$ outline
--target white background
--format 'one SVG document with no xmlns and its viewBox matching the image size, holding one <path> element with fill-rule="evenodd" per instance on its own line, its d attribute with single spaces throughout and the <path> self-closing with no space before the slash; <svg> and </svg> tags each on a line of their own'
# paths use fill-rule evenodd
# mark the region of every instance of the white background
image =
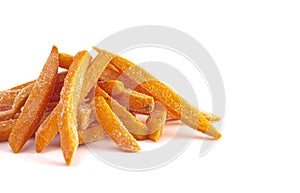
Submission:
<svg viewBox="0 0 300 193">
<path fill-rule="evenodd" d="M 34 153 L 34 144 L 28 144 L 21 154 L 13 154 L 6 143 L 0 143 L 0 174 L 1 190 L 37 192 L 73 191 L 86 192 L 130 191 L 135 192 L 230 192 L 256 192 L 260 191 L 299 192 L 300 165 L 299 148 L 299 116 L 300 100 L 299 87 L 300 41 L 299 12 L 300 6 L 298 1 L 255 1 L 182 1 L 178 3 L 174 1 L 87 1 L 26 1 L 0 1 L 0 57 L 0 86 L 1 90 L 32 79 L 38 75 L 53 43 L 62 51 L 73 54 L 82 49 L 90 50 L 91 46 L 115 32 L 129 27 L 150 24 L 170 26 L 186 32 L 197 39 L 207 49 L 214 59 L 222 75 L 226 91 L 226 115 L 222 131 L 223 137 L 205 157 L 198 157 L 201 142 L 194 140 L 189 148 L 177 159 L 168 165 L 156 170 L 144 172 L 129 172 L 113 168 L 96 159 L 83 148 L 78 149 L 74 166 L 64 167 L 63 158 L 50 157 L 57 155 L 55 150 L 39 154 Z"/>
</svg>

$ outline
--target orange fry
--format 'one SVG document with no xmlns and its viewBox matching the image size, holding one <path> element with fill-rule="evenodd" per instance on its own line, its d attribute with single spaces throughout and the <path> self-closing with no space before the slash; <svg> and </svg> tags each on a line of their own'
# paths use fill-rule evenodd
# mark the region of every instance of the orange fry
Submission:
<svg viewBox="0 0 300 193">
<path fill-rule="evenodd" d="M 59 53 L 59 67 L 66 69 L 70 69 L 69 68 L 72 63 L 74 59 L 74 57 L 68 54 L 64 53 Z"/>
<path fill-rule="evenodd" d="M 60 99 L 61 107 L 61 111 L 59 119 L 58 125 L 61 141 L 61 146 L 65 160 L 67 165 L 70 165 L 72 161 L 77 148 L 79 144 L 77 129 L 77 114 L 83 82 L 87 69 L 91 59 L 91 57 L 87 51 L 82 51 L 75 55 L 73 63 L 72 63 L 65 78 L 65 81 L 61 93 L 61 101 Z"/>
<path fill-rule="evenodd" d="M 157 142 L 159 139 L 162 131 L 165 125 L 166 119 L 167 111 L 163 104 L 161 102 L 157 101 L 155 103 L 154 109 L 150 114 L 147 120 L 146 119 L 146 124 L 149 129 L 149 133 L 148 138 L 155 142 Z"/>
<path fill-rule="evenodd" d="M 98 86 L 99 86 L 106 92 L 111 96 L 115 96 L 120 94 L 122 93 L 124 88 L 124 84 L 120 81 L 116 80 L 105 80 L 103 81 L 98 81 Z"/>
<path fill-rule="evenodd" d="M 0 142 L 3 141 L 7 141 L 12 129 L 14 126 L 17 120 L 15 119 L 9 119 L 11 120 L 1 121 L 0 124 Z"/>
<path fill-rule="evenodd" d="M 20 111 L 21 107 L 22 108 L 26 101 L 34 85 L 34 83 L 28 85 L 22 89 L 21 90 L 15 98 L 14 102 L 11 109 L 5 111 L 1 111 L 0 114 L 0 121 L 7 120 L 13 118 L 16 113 Z"/>
<path fill-rule="evenodd" d="M 58 50 L 54 45 L 51 52 L 51 53 L 47 61 L 44 66 L 42 71 L 38 79 L 37 79 L 27 100 L 8 139 L 10 145 L 14 153 L 15 152 L 19 152 L 25 143 L 36 130 L 38 127 L 44 111 L 48 102 L 49 102 L 54 85 L 56 80 L 59 62 L 58 54 Z"/>
<path fill-rule="evenodd" d="M 14 101 L 16 96 L 17 96 L 21 89 L 15 89 L 17 90 L 12 90 L 0 91 L 0 109 L 1 111 L 10 109 Z"/>
<path fill-rule="evenodd" d="M 98 96 L 102 96 L 106 101 L 108 103 L 112 110 L 122 122 L 131 134 L 135 136 L 143 135 L 148 132 L 148 130 L 147 126 L 129 112 L 126 109 L 126 108 L 121 105 L 115 100 L 109 96 L 106 92 L 99 87 L 96 87 L 95 95 Z"/>
<path fill-rule="evenodd" d="M 84 144 L 96 141 L 98 141 L 105 138 L 106 136 L 105 132 L 102 127 L 101 127 L 99 123 L 93 123 L 87 128 L 83 130 L 78 129 L 79 144 Z"/>
<path fill-rule="evenodd" d="M 101 95 L 96 94 L 95 98 L 95 102 L 96 114 L 99 122 L 101 126 L 104 130 L 116 144 L 119 148 L 125 151 L 134 152 L 139 151 L 140 147 L 137 142 L 134 138 L 127 130 L 123 124 L 114 113 L 110 108 L 106 101 L 105 100 Z"/>
<path fill-rule="evenodd" d="M 123 92 L 120 94 L 112 97 L 116 100 L 122 105 L 124 106 L 130 111 L 135 113 L 144 114 L 149 115 L 147 114 L 151 113 L 154 107 L 154 101 L 153 97 L 133 90 L 127 89 L 123 89 Z"/>
<path fill-rule="evenodd" d="M 61 104 L 58 104 L 47 118 L 42 123 L 39 127 L 35 134 L 35 140 L 36 150 L 38 153 L 43 151 L 44 149 L 50 142 L 55 136 L 58 132 L 58 126 L 59 116 L 61 112 Z"/>
<path fill-rule="evenodd" d="M 211 117 L 205 117 L 205 115 L 197 109 L 189 104 L 186 100 L 181 97 L 166 85 L 164 84 L 140 67 L 125 59 L 117 55 L 111 62 L 117 69 L 123 73 L 124 80 L 123 81 L 126 86 L 130 88 L 137 85 L 136 90 L 153 97 L 154 99 L 159 101 L 163 103 L 167 109 L 172 118 L 179 119 L 187 125 L 194 129 L 213 137 L 215 139 L 220 139 L 221 135 L 210 123 L 208 119 L 211 119 Z"/>
</svg>

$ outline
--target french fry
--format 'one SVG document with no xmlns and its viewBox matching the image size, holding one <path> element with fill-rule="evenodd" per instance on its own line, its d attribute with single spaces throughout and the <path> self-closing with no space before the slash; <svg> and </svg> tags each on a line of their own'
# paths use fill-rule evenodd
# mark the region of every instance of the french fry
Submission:
<svg viewBox="0 0 300 193">
<path fill-rule="evenodd" d="M 14 126 L 17 120 L 15 119 L 9 119 L 11 120 L 1 121 L 0 124 L 0 142 L 3 141 L 7 141 L 12 129 Z"/>
<path fill-rule="evenodd" d="M 67 71 L 63 71 L 63 72 L 58 73 L 56 84 L 54 88 L 52 96 L 50 102 L 59 102 L 60 98 L 60 93 L 64 83 L 64 80 L 67 74 Z"/>
<path fill-rule="evenodd" d="M 16 113 L 20 111 L 21 107 L 22 108 L 26 101 L 34 85 L 34 83 L 28 85 L 22 89 L 21 90 L 15 98 L 14 102 L 11 109 L 5 111 L 1 111 L 0 114 L 0 121 L 7 120 L 13 118 Z"/>
<path fill-rule="evenodd" d="M 146 121 L 146 124 L 149 129 L 149 131 L 148 138 L 155 142 L 157 142 L 159 139 L 163 129 L 165 127 L 167 111 L 163 104 L 161 102 L 157 101 L 155 103 L 154 109 L 150 114 Z"/>
<path fill-rule="evenodd" d="M 101 75 L 100 79 L 103 80 L 117 80 L 118 78 L 121 74 L 113 65 L 109 64 L 105 69 Z"/>
<path fill-rule="evenodd" d="M 111 53 L 104 51 L 106 50 L 101 50 L 92 62 L 90 66 L 88 68 L 85 76 L 83 82 L 84 82 L 81 93 L 81 98 L 80 96 L 81 101 L 84 99 L 91 90 L 97 83 L 102 73 L 107 66 L 111 60 L 115 55 Z"/>
<path fill-rule="evenodd" d="M 59 62 L 58 54 L 58 50 L 54 45 L 48 59 L 44 66 L 42 71 L 33 88 L 19 116 L 15 125 L 12 130 L 8 139 L 9 144 L 13 152 L 18 153 L 23 146 L 30 137 L 35 132 L 38 127 L 44 111 L 48 102 L 49 102 L 52 92 L 56 80 Z"/>
<path fill-rule="evenodd" d="M 61 141 L 61 147 L 67 165 L 70 165 L 72 161 L 77 148 L 79 144 L 77 129 L 77 113 L 81 95 L 83 82 L 87 69 L 91 59 L 91 57 L 87 51 L 82 51 L 75 55 L 74 60 L 69 68 L 68 74 L 66 75 L 64 85 L 61 92 L 61 112 L 58 123 L 58 127 L 60 135 Z"/>
<path fill-rule="evenodd" d="M 99 123 L 94 123 L 90 125 L 89 124 L 88 128 L 81 130 L 82 129 L 78 129 L 79 144 L 83 144 L 90 143 L 96 141 L 98 141 L 105 138 L 106 136 L 105 132 L 102 127 L 101 127 Z"/>
<path fill-rule="evenodd" d="M 148 115 L 151 113 L 154 107 L 154 101 L 153 97 L 136 91 L 124 88 L 122 93 L 118 95 L 113 96 L 113 98 L 119 102 L 119 103 L 125 107 L 130 111 L 136 113 Z"/>
<path fill-rule="evenodd" d="M 11 108 L 15 98 L 17 96 L 21 89 L 17 89 L 15 90 L 11 90 L 1 91 L 0 94 L 0 110 L 2 111 L 7 110 Z"/>
<path fill-rule="evenodd" d="M 35 80 L 31 81 L 30 81 L 19 85 L 11 88 L 9 90 L 13 91 L 16 90 L 20 90 L 31 84 L 35 82 Z"/>
<path fill-rule="evenodd" d="M 58 132 L 58 124 L 60 116 L 61 110 L 61 104 L 59 103 L 54 109 L 48 117 L 42 123 L 39 127 L 35 134 L 35 140 L 36 150 L 38 153 L 43 151 L 47 145 L 48 145 Z"/>
<path fill-rule="evenodd" d="M 12 119 L 3 121 L 0 122 L 0 142 L 3 141 L 7 141 L 10 134 L 17 121 L 17 119 L 13 119 L 15 118 Z M 45 112 L 40 122 L 41 123 L 45 120 L 50 113 L 49 112 Z"/>
<path fill-rule="evenodd" d="M 128 131 L 123 124 L 110 108 L 103 96 L 97 94 L 97 90 L 100 90 L 98 86 L 96 90 L 95 101 L 95 105 L 97 118 L 99 122 L 99 123 L 104 130 L 120 149 L 125 150 L 123 151 L 135 152 L 140 150 L 140 147 L 137 142 L 134 138 Z"/>
<path fill-rule="evenodd" d="M 115 96 L 120 94 L 122 93 L 124 89 L 124 85 L 121 81 L 115 80 L 105 80 L 103 81 L 98 81 L 98 86 L 99 86 L 106 92 L 111 96 Z"/>
<path fill-rule="evenodd" d="M 194 129 L 195 129 L 212 137 L 215 139 L 219 139 L 222 135 L 210 124 L 209 120 L 213 117 L 207 117 L 202 113 L 199 110 L 192 106 L 184 99 L 177 94 L 171 89 L 167 86 L 151 75 L 140 67 L 125 59 L 119 56 L 115 56 L 111 62 L 122 74 L 123 79 L 121 80 L 124 82 L 125 86 L 129 88 L 134 87 L 138 91 L 142 93 L 146 94 L 163 103 L 168 110 L 168 114 L 173 115 L 170 117 L 179 119 L 187 125 Z"/>
<path fill-rule="evenodd" d="M 129 112 L 128 112 L 124 106 L 120 105 L 117 101 L 112 98 L 103 90 L 99 87 L 96 87 L 95 96 L 102 96 L 106 101 L 108 103 L 112 110 L 122 122 L 131 134 L 135 136 L 143 135 L 148 132 L 148 130 L 147 126 Z"/>
<path fill-rule="evenodd" d="M 69 68 L 72 63 L 74 59 L 74 57 L 68 54 L 64 53 L 59 53 L 59 67 L 66 69 L 70 69 Z"/>
</svg>

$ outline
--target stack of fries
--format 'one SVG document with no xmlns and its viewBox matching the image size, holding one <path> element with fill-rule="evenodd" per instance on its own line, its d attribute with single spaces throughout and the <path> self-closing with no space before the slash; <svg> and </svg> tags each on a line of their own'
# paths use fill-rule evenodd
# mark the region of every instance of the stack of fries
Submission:
<svg viewBox="0 0 300 193">
<path fill-rule="evenodd" d="M 200 111 L 191 105 L 167 86 L 140 67 L 121 57 L 95 47 L 98 54 L 94 59 L 87 51 L 80 51 L 74 56 L 58 52 L 54 45 L 38 79 L 34 80 L 0 92 L 0 141 L 8 141 L 13 152 L 17 153 L 31 137 L 35 137 L 36 152 L 42 151 L 59 132 L 62 152 L 67 165 L 71 165 L 77 147 L 81 144 L 97 141 L 108 135 L 121 150 L 132 152 L 141 151 L 137 140 L 149 139 L 157 143 L 167 120 L 171 119 L 179 120 L 194 129 L 210 136 L 214 139 L 219 139 L 221 135 L 210 122 L 221 120 L 217 116 L 210 113 Z M 136 114 L 148 115 L 147 121 L 143 122 L 136 118 Z M 59 73 L 59 68 L 65 69 Z"/>
</svg>

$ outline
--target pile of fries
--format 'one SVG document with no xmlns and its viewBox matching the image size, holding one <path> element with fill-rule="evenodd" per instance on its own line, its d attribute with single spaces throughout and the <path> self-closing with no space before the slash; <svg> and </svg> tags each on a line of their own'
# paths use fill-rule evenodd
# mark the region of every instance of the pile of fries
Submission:
<svg viewBox="0 0 300 193">
<path fill-rule="evenodd" d="M 109 135 L 119 149 L 130 152 L 136 152 L 141 150 L 137 140 L 149 139 L 157 143 L 167 120 L 180 120 L 188 126 L 209 136 L 213 139 L 219 139 L 221 135 L 210 122 L 221 120 L 215 115 L 201 111 L 191 105 L 167 86 L 140 67 L 119 56 L 98 48 L 94 47 L 98 54 L 94 59 L 87 51 L 80 51 L 74 56 L 58 52 L 57 47 L 53 46 L 50 54 L 38 78 L 34 80 L 0 92 L 0 141 L 8 141 L 13 152 L 17 153 L 31 137 L 34 137 L 37 152 L 42 152 L 55 136 L 59 133 L 62 152 L 67 165 L 71 165 L 75 152 L 79 145 L 100 140 Z M 142 114 L 148 116 L 147 121 L 143 122 L 137 118 L 135 114 Z"/>
</svg>

